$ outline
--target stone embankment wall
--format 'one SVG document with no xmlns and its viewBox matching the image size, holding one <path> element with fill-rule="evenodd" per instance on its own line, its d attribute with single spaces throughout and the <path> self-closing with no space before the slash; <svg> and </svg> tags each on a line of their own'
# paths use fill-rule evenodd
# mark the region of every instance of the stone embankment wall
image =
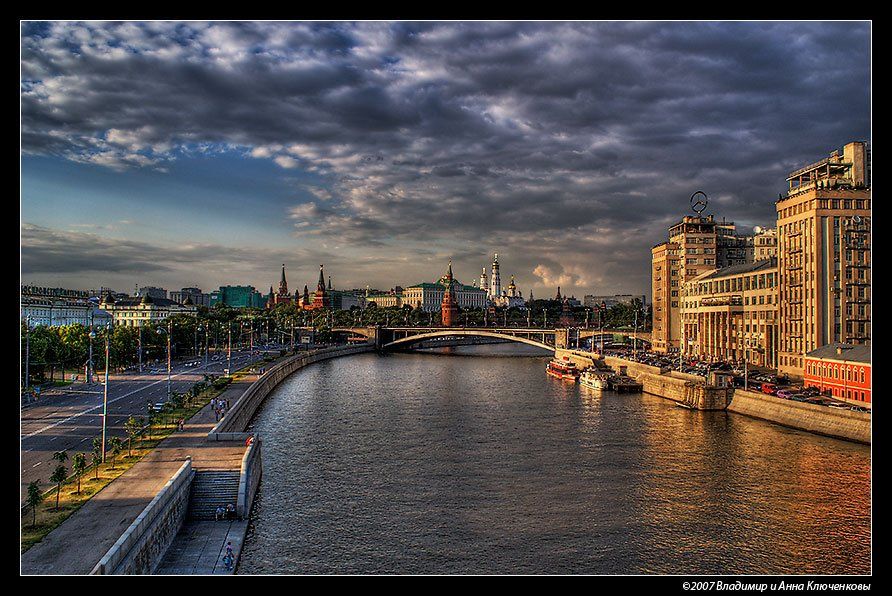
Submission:
<svg viewBox="0 0 892 596">
<path fill-rule="evenodd" d="M 262 475 L 261 445 L 259 435 L 247 448 L 242 460 L 239 482 L 239 486 L 237 504 L 237 514 L 240 519 L 246 519 L 250 512 L 254 497 Z"/>
<path fill-rule="evenodd" d="M 211 440 L 239 440 L 248 437 L 245 432 L 258 409 L 269 393 L 282 381 L 296 371 L 310 364 L 323 360 L 371 351 L 375 349 L 373 344 L 360 344 L 360 345 L 336 347 L 318 350 L 296 355 L 272 367 L 247 389 L 231 408 L 226 415 L 211 431 L 208 436 Z"/>
<path fill-rule="evenodd" d="M 622 366 L 626 367 L 627 374 L 643 384 L 643 392 L 666 398 L 698 410 L 726 410 L 734 389 L 726 388 L 708 387 L 702 377 L 681 373 L 615 357 L 606 356 L 603 361 L 618 373 Z"/>
<path fill-rule="evenodd" d="M 728 410 L 751 417 L 769 421 L 785 426 L 823 435 L 867 444 L 871 444 L 871 414 L 867 412 L 859 412 L 788 400 L 756 392 L 736 389 Z"/>
<path fill-rule="evenodd" d="M 160 563 L 165 553 L 182 526 L 187 514 L 191 484 L 194 474 L 191 465 L 191 459 L 187 459 L 181 467 L 92 570 L 91 574 L 103 575 L 136 574 L 151 574 Z"/>
</svg>

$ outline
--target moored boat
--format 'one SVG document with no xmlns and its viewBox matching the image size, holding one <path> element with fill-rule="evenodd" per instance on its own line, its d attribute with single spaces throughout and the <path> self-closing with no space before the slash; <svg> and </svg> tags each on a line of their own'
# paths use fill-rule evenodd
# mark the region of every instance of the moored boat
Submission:
<svg viewBox="0 0 892 596">
<path fill-rule="evenodd" d="M 609 389 L 609 374 L 590 367 L 582 372 L 579 379 L 581 385 L 598 390 L 605 390 Z"/>
<path fill-rule="evenodd" d="M 643 384 L 638 382 L 631 377 L 624 375 L 612 375 L 609 380 L 610 390 L 621 393 L 635 393 L 642 392 L 643 388 Z"/>
<path fill-rule="evenodd" d="M 579 377 L 580 373 L 575 363 L 564 357 L 564 360 L 553 359 L 546 365 L 546 372 L 551 376 L 564 380 L 571 380 L 575 382 Z"/>
</svg>

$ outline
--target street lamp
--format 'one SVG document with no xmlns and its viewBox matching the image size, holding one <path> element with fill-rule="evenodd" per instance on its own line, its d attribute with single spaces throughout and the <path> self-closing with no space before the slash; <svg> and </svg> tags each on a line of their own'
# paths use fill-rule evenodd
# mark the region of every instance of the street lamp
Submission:
<svg viewBox="0 0 892 596">
<path fill-rule="evenodd" d="M 30 348 L 30 327 L 31 319 L 30 315 L 26 317 L 26 344 L 25 367 L 25 383 L 24 383 L 26 390 L 29 386 L 29 370 Z"/>
<path fill-rule="evenodd" d="M 227 367 L 227 375 L 231 376 L 232 372 L 231 367 L 231 345 L 232 347 L 231 336 L 232 332 L 231 325 L 231 320 L 228 324 L 228 333 L 227 354 L 227 358 L 228 362 Z"/>
<path fill-rule="evenodd" d="M 106 322 L 105 345 L 105 366 L 103 396 L 102 431 L 102 461 L 105 462 L 106 456 L 107 421 L 108 390 L 109 376 L 110 333 L 111 327 L 110 322 Z"/>
<path fill-rule="evenodd" d="M 171 344 L 172 326 L 172 322 L 168 317 L 168 328 L 165 332 L 164 328 L 159 328 L 158 333 L 167 335 L 167 399 L 169 400 L 171 396 Z"/>
<path fill-rule="evenodd" d="M 91 329 L 88 334 L 89 342 L 89 347 L 87 369 L 87 383 L 92 385 L 93 373 L 93 356 L 92 349 L 93 339 L 97 336 L 91 325 Z"/>
</svg>

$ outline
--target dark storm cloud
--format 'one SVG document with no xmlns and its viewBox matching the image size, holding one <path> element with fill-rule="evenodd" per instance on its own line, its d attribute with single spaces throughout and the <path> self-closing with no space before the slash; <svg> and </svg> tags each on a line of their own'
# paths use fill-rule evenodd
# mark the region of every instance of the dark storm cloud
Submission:
<svg viewBox="0 0 892 596">
<path fill-rule="evenodd" d="M 517 254 L 519 282 L 546 284 L 561 278 L 589 291 L 613 276 L 637 275 L 635 290 L 646 289 L 650 246 L 664 238 L 667 223 L 685 213 L 689 194 L 701 188 L 714 198 L 715 213 L 752 225 L 773 222 L 774 201 L 788 171 L 870 131 L 870 25 L 865 23 L 213 23 L 24 24 L 22 44 L 23 150 L 118 168 L 157 167 L 198 143 L 215 143 L 282 166 L 311 170 L 329 179 L 326 200 L 296 205 L 289 212 L 298 235 L 324 234 L 383 253 L 394 243 L 417 248 L 438 242 L 458 253 L 469 242 Z"/>
</svg>

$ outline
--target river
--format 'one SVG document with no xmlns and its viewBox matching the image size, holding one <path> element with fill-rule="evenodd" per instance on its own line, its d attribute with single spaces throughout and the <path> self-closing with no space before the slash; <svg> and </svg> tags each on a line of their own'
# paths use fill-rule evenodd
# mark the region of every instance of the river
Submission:
<svg viewBox="0 0 892 596">
<path fill-rule="evenodd" d="M 731 413 L 689 411 L 657 396 L 599 393 L 548 377 L 543 370 L 548 358 L 534 348 L 507 344 L 440 349 L 438 353 L 366 354 L 321 362 L 296 372 L 270 395 L 253 424 L 262 437 L 263 475 L 238 573 L 370 573 L 843 574 L 870 573 L 870 447 L 785 428 Z"/>
</svg>

